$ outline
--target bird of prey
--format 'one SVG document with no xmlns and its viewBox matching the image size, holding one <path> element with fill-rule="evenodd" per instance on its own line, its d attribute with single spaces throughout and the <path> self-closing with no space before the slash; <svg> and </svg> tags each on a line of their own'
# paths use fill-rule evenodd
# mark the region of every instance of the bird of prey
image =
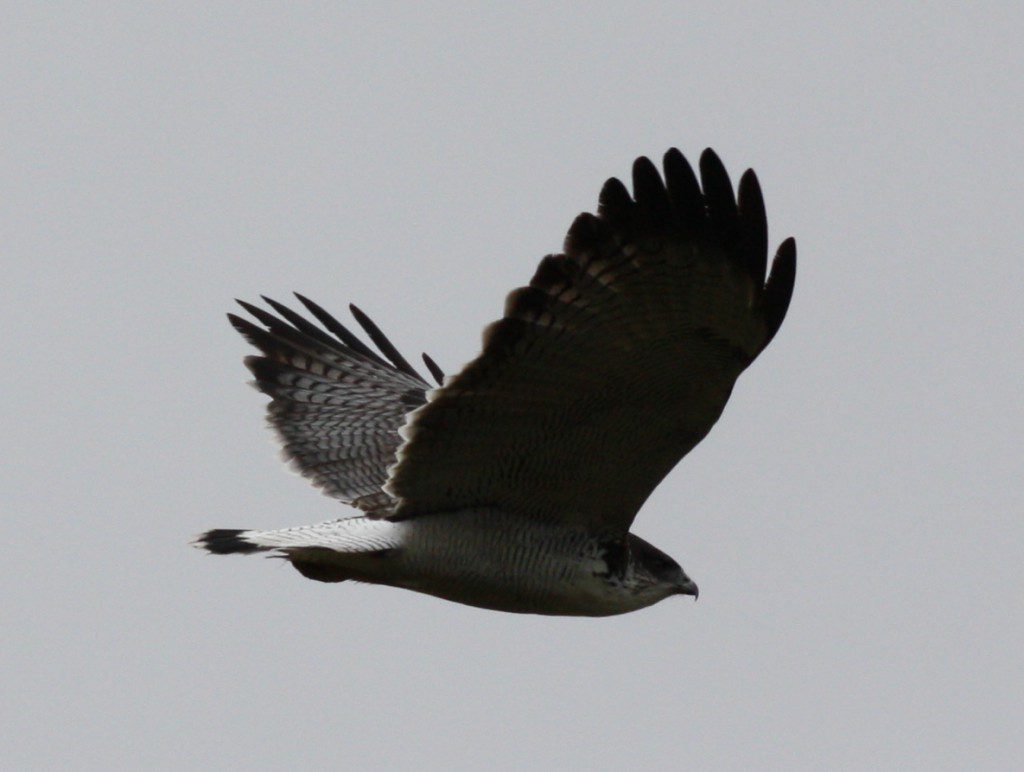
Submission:
<svg viewBox="0 0 1024 772">
<path fill-rule="evenodd" d="M 317 323 L 266 297 L 275 314 L 241 302 L 259 324 L 229 314 L 230 322 L 261 354 L 245 359 L 259 390 L 271 397 L 268 415 L 294 468 L 331 496 L 362 511 L 358 516 L 278 530 L 214 529 L 199 536 L 194 544 L 214 554 L 269 552 L 288 560 L 305 577 L 325 582 L 360 581 L 404 588 L 483 608 L 536 614 L 602 616 L 631 612 L 677 594 L 697 596 L 698 588 L 675 560 L 629 531 L 640 507 L 667 473 L 707 434 L 722 412 L 737 378 L 773 339 L 786 314 L 795 281 L 796 251 L 792 238 L 781 242 L 766 281 L 768 238 L 763 197 L 754 172 L 744 172 L 736 195 L 722 162 L 709 148 L 700 156 L 699 179 L 678 149 L 664 155 L 663 174 L 644 156 L 632 165 L 632 193 L 615 177 L 603 185 L 596 214 L 579 214 L 567 233 L 562 253 L 544 257 L 529 284 L 508 295 L 503 318 L 485 329 L 481 353 L 454 376 L 446 377 L 426 354 L 423 361 L 439 385 L 433 389 L 359 309 L 350 309 L 376 351 L 310 299 L 296 295 Z"/>
</svg>

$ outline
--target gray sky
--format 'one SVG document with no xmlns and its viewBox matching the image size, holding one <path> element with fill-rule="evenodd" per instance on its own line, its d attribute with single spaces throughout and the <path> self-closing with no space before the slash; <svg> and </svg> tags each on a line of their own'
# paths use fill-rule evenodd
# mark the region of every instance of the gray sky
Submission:
<svg viewBox="0 0 1024 772">
<path fill-rule="evenodd" d="M 1024 12 L 1018 3 L 925 7 L 714 4 L 552 5 L 419 4 L 120 6 L 5 4 L 2 47 L 2 320 L 3 497 L 2 756 L 12 767 L 169 768 L 641 768 L 1001 767 L 1020 757 L 1024 567 L 1021 431 L 1024 152 L 1021 147 Z M 593 209 L 602 180 L 675 144 L 692 158 L 713 145 L 735 178 L 753 165 L 765 189 L 773 245 L 794 234 L 801 258 L 794 304 L 778 338 L 740 381 L 720 424 L 653 495 L 635 530 L 678 559 L 703 589 L 699 604 L 671 600 L 639 613 L 603 620 L 507 616 L 382 587 L 314 584 L 278 561 L 203 556 L 186 543 L 209 526 L 280 527 L 348 514 L 280 464 L 262 417 L 264 398 L 244 386 L 247 347 L 222 318 L 234 299 L 302 291 L 334 311 L 355 300 L 411 355 L 426 349 L 450 372 L 476 354 L 483 325 L 499 316 L 505 292 L 525 282 L 580 210 Z"/>
</svg>

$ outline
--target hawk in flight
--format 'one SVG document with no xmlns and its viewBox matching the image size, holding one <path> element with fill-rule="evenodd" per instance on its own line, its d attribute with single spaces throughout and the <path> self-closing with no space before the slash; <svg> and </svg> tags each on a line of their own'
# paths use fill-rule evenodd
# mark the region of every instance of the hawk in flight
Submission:
<svg viewBox="0 0 1024 772">
<path fill-rule="evenodd" d="M 529 284 L 508 295 L 503 318 L 486 328 L 481 353 L 456 375 L 446 377 L 428 356 L 423 360 L 439 387 L 432 387 L 359 309 L 350 309 L 376 351 L 311 300 L 296 296 L 317 323 L 266 297 L 274 313 L 241 302 L 259 324 L 229 314 L 232 325 L 261 353 L 245 359 L 259 390 L 270 396 L 269 417 L 293 466 L 329 495 L 361 510 L 360 516 L 271 531 L 216 529 L 199 536 L 195 544 L 214 554 L 269 552 L 286 559 L 305 577 L 329 583 L 351 580 L 396 586 L 483 608 L 525 613 L 602 616 L 634 611 L 676 594 L 697 596 L 697 587 L 675 560 L 628 530 L 644 502 L 667 473 L 706 435 L 721 414 L 736 380 L 776 335 L 790 303 L 797 259 L 792 238 L 781 243 L 766 280 L 767 228 L 762 192 L 752 170 L 743 174 L 736 195 L 721 160 L 709 149 L 699 159 L 699 179 L 678 149 L 664 156 L 663 177 L 651 161 L 640 157 L 632 167 L 632 194 L 614 177 L 601 190 L 597 214 L 581 213 L 567 232 L 563 253 L 544 257 Z"/>
</svg>

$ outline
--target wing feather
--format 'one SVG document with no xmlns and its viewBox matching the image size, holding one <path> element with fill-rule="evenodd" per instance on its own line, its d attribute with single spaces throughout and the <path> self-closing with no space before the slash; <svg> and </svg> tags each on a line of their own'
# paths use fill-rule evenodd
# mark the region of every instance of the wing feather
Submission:
<svg viewBox="0 0 1024 772">
<path fill-rule="evenodd" d="M 465 507 L 492 506 L 527 517 L 614 532 L 626 531 L 641 505 L 668 471 L 705 436 L 720 415 L 737 378 L 774 336 L 786 313 L 795 277 L 795 242 L 783 242 L 765 285 L 767 228 L 760 188 L 752 171 L 742 175 L 738 203 L 724 165 L 710 149 L 700 157 L 700 184 L 683 155 L 673 148 L 664 156 L 665 183 L 650 160 L 640 158 L 633 166 L 633 196 L 618 179 L 610 179 L 601 190 L 597 215 L 581 214 L 568 231 L 563 254 L 544 257 L 529 285 L 508 295 L 504 317 L 485 330 L 482 353 L 410 415 L 401 433 L 405 440 L 384 489 L 399 501 L 391 517 L 404 518 Z"/>
<path fill-rule="evenodd" d="M 244 360 L 254 377 L 257 388 L 271 397 L 267 417 L 283 444 L 283 452 L 295 469 L 331 496 L 370 512 L 388 511 L 393 501 L 381 488 L 401 440 L 398 431 L 408 413 L 424 403 L 428 385 L 367 316 L 353 307 L 355 318 L 384 356 L 377 354 L 337 320 L 313 302 L 296 295 L 326 329 L 322 329 L 276 300 L 263 299 L 279 316 L 240 300 L 239 304 L 264 327 L 229 313 L 231 324 L 262 353 Z M 430 358 L 428 365 L 436 378 L 444 376 Z"/>
</svg>

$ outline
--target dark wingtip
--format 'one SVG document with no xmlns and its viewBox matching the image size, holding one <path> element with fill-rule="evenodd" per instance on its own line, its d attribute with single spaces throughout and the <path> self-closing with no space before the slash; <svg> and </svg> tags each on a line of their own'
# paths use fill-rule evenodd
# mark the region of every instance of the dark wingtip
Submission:
<svg viewBox="0 0 1024 772">
<path fill-rule="evenodd" d="M 358 353 L 380 364 L 386 364 L 382 358 L 375 353 L 334 317 L 320 306 L 296 291 L 295 296 L 329 332 L 335 335 L 342 343 Z"/>
<path fill-rule="evenodd" d="M 640 227 L 659 227 L 669 222 L 671 211 L 671 205 L 662 178 L 654 164 L 646 156 L 641 156 L 634 161 L 632 172 L 633 194 L 636 204 L 636 209 L 641 220 Z"/>
<path fill-rule="evenodd" d="M 743 260 L 756 286 L 760 287 L 764 284 L 767 260 L 768 242 L 768 231 L 766 214 L 762 191 L 755 172 L 751 169 L 747 169 L 740 179 L 737 198 L 739 219 L 743 242 Z"/>
<path fill-rule="evenodd" d="M 663 164 L 667 191 L 676 213 L 677 221 L 686 229 L 695 230 L 704 216 L 704 204 L 701 189 L 693 170 L 683 154 L 676 148 L 671 148 L 664 155 Z"/>
<path fill-rule="evenodd" d="M 360 326 L 390 363 L 398 370 L 426 384 L 422 377 L 400 353 L 397 349 L 374 322 L 359 308 L 354 304 L 349 303 L 349 310 Z"/>
<path fill-rule="evenodd" d="M 738 214 L 737 204 L 730 178 L 724 165 L 716 153 L 710 148 L 706 148 L 702 153 L 699 160 L 700 177 L 711 223 L 719 232 L 723 238 L 727 238 L 729 233 L 734 230 Z"/>
<path fill-rule="evenodd" d="M 264 330 L 258 327 L 248 320 L 241 317 L 233 313 L 227 313 L 227 318 L 232 327 L 247 340 L 251 344 L 263 351 L 266 344 L 266 339 L 268 335 Z"/>
<path fill-rule="evenodd" d="M 196 548 L 204 549 L 210 553 L 219 555 L 230 554 L 249 554 L 260 551 L 263 549 L 243 539 L 240 535 L 247 532 L 241 529 L 213 529 L 197 537 L 192 543 Z"/>
<path fill-rule="evenodd" d="M 707 175 L 724 177 L 728 180 L 728 174 L 720 157 L 712 148 L 708 147 L 702 151 L 698 161 L 698 167 L 702 176 Z"/>
<path fill-rule="evenodd" d="M 443 386 L 444 376 L 444 372 L 430 356 L 424 352 L 421 356 L 427 368 L 439 386 Z"/>
<path fill-rule="evenodd" d="M 685 161 L 685 157 L 681 151 L 676 147 L 670 147 L 663 155 L 663 165 L 674 165 Z"/>
<path fill-rule="evenodd" d="M 598 205 L 598 217 L 615 230 L 627 231 L 631 228 L 634 208 L 635 204 L 626 187 L 619 179 L 614 177 L 607 180 L 600 191 Z"/>
<path fill-rule="evenodd" d="M 779 329 L 786 315 L 792 296 L 796 274 L 796 241 L 791 236 L 781 243 L 775 255 L 762 298 L 764 319 L 766 327 L 766 338 L 762 347 L 767 346 Z"/>
<path fill-rule="evenodd" d="M 283 324 L 278 318 L 258 307 L 252 304 L 236 298 L 235 302 L 260 322 L 269 328 L 274 328 L 279 329 Z"/>
</svg>

